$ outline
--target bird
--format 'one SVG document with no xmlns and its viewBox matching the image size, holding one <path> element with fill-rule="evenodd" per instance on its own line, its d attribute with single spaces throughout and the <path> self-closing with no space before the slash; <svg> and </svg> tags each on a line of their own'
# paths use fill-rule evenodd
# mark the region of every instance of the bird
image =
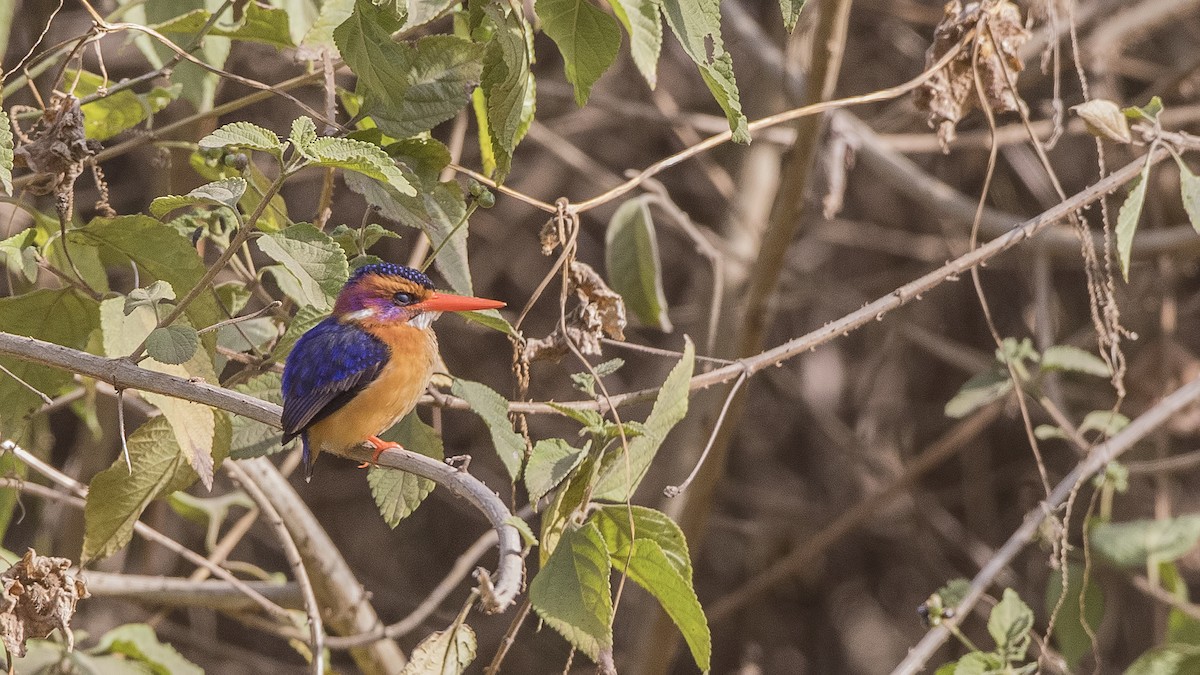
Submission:
<svg viewBox="0 0 1200 675">
<path fill-rule="evenodd" d="M 414 268 L 386 262 L 363 265 L 354 271 L 337 296 L 331 314 L 301 336 L 287 357 L 282 378 L 284 445 L 297 437 L 301 438 L 305 481 L 311 481 L 314 461 L 322 451 L 339 453 L 367 443 L 374 447 L 373 464 L 385 450 L 401 447 L 377 437 L 410 412 L 430 382 L 438 353 L 437 338 L 431 326 L 441 313 L 502 308 L 506 303 L 494 300 L 437 292 L 428 276 Z"/>
</svg>

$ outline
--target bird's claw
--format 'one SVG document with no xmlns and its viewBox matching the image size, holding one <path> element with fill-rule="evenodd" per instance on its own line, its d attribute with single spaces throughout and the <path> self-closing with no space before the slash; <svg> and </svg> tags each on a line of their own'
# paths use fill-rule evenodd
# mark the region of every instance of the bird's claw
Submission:
<svg viewBox="0 0 1200 675">
<path fill-rule="evenodd" d="M 361 463 L 357 468 L 367 468 L 377 464 L 380 457 L 385 450 L 395 449 L 404 450 L 403 446 L 397 443 L 384 441 L 375 436 L 369 436 L 367 441 L 375 450 L 370 461 Z"/>
</svg>

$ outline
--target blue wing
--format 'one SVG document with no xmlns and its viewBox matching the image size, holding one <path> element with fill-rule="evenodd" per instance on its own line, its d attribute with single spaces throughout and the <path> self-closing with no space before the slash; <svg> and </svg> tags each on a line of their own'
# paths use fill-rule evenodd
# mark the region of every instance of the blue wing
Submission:
<svg viewBox="0 0 1200 675">
<path fill-rule="evenodd" d="M 282 379 L 283 404 L 282 423 L 285 443 L 303 433 L 308 427 L 333 413 L 350 401 L 377 377 L 389 359 L 390 350 L 384 343 L 359 327 L 327 318 L 312 328 L 297 341 L 287 358 Z"/>
</svg>

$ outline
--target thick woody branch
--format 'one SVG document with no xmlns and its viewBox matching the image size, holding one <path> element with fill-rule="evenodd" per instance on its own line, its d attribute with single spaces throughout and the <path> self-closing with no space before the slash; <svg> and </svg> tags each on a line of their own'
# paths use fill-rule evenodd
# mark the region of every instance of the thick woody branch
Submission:
<svg viewBox="0 0 1200 675">
<path fill-rule="evenodd" d="M 0 333 L 0 354 L 90 377 L 110 384 L 118 389 L 133 389 L 152 392 L 201 403 L 255 420 L 274 427 L 280 427 L 281 407 L 244 394 L 206 383 L 144 369 L 125 359 L 110 359 L 32 338 Z M 499 536 L 499 565 L 492 579 L 494 586 L 482 595 L 484 607 L 488 612 L 502 612 L 511 605 L 520 589 L 522 574 L 522 549 L 518 532 L 508 521 L 512 514 L 494 491 L 470 474 L 424 456 L 406 451 L 388 450 L 377 461 L 380 465 L 401 470 L 429 479 L 465 499 L 485 515 Z M 365 449 L 356 449 L 343 454 L 347 458 L 362 461 L 369 459 L 372 453 Z M 241 464 L 257 468 L 255 479 L 265 478 L 268 473 L 250 459 Z M 267 493 L 273 493 L 268 484 Z"/>
</svg>

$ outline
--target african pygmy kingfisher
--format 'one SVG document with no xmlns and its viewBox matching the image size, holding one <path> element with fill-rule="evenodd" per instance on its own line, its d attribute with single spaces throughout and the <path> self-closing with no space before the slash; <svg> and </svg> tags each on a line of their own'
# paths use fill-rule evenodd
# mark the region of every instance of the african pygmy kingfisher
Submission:
<svg viewBox="0 0 1200 675">
<path fill-rule="evenodd" d="M 331 316 L 318 323 L 298 340 L 287 358 L 282 379 L 284 444 L 298 436 L 302 438 L 305 479 L 311 479 L 313 464 L 321 451 L 341 452 L 367 442 L 375 448 L 374 462 L 384 450 L 400 447 L 376 437 L 410 412 L 430 382 L 438 351 L 437 338 L 430 325 L 443 312 L 504 308 L 504 302 L 437 292 L 427 275 L 408 267 L 386 263 L 364 265 L 354 272 L 338 295 Z"/>
</svg>

